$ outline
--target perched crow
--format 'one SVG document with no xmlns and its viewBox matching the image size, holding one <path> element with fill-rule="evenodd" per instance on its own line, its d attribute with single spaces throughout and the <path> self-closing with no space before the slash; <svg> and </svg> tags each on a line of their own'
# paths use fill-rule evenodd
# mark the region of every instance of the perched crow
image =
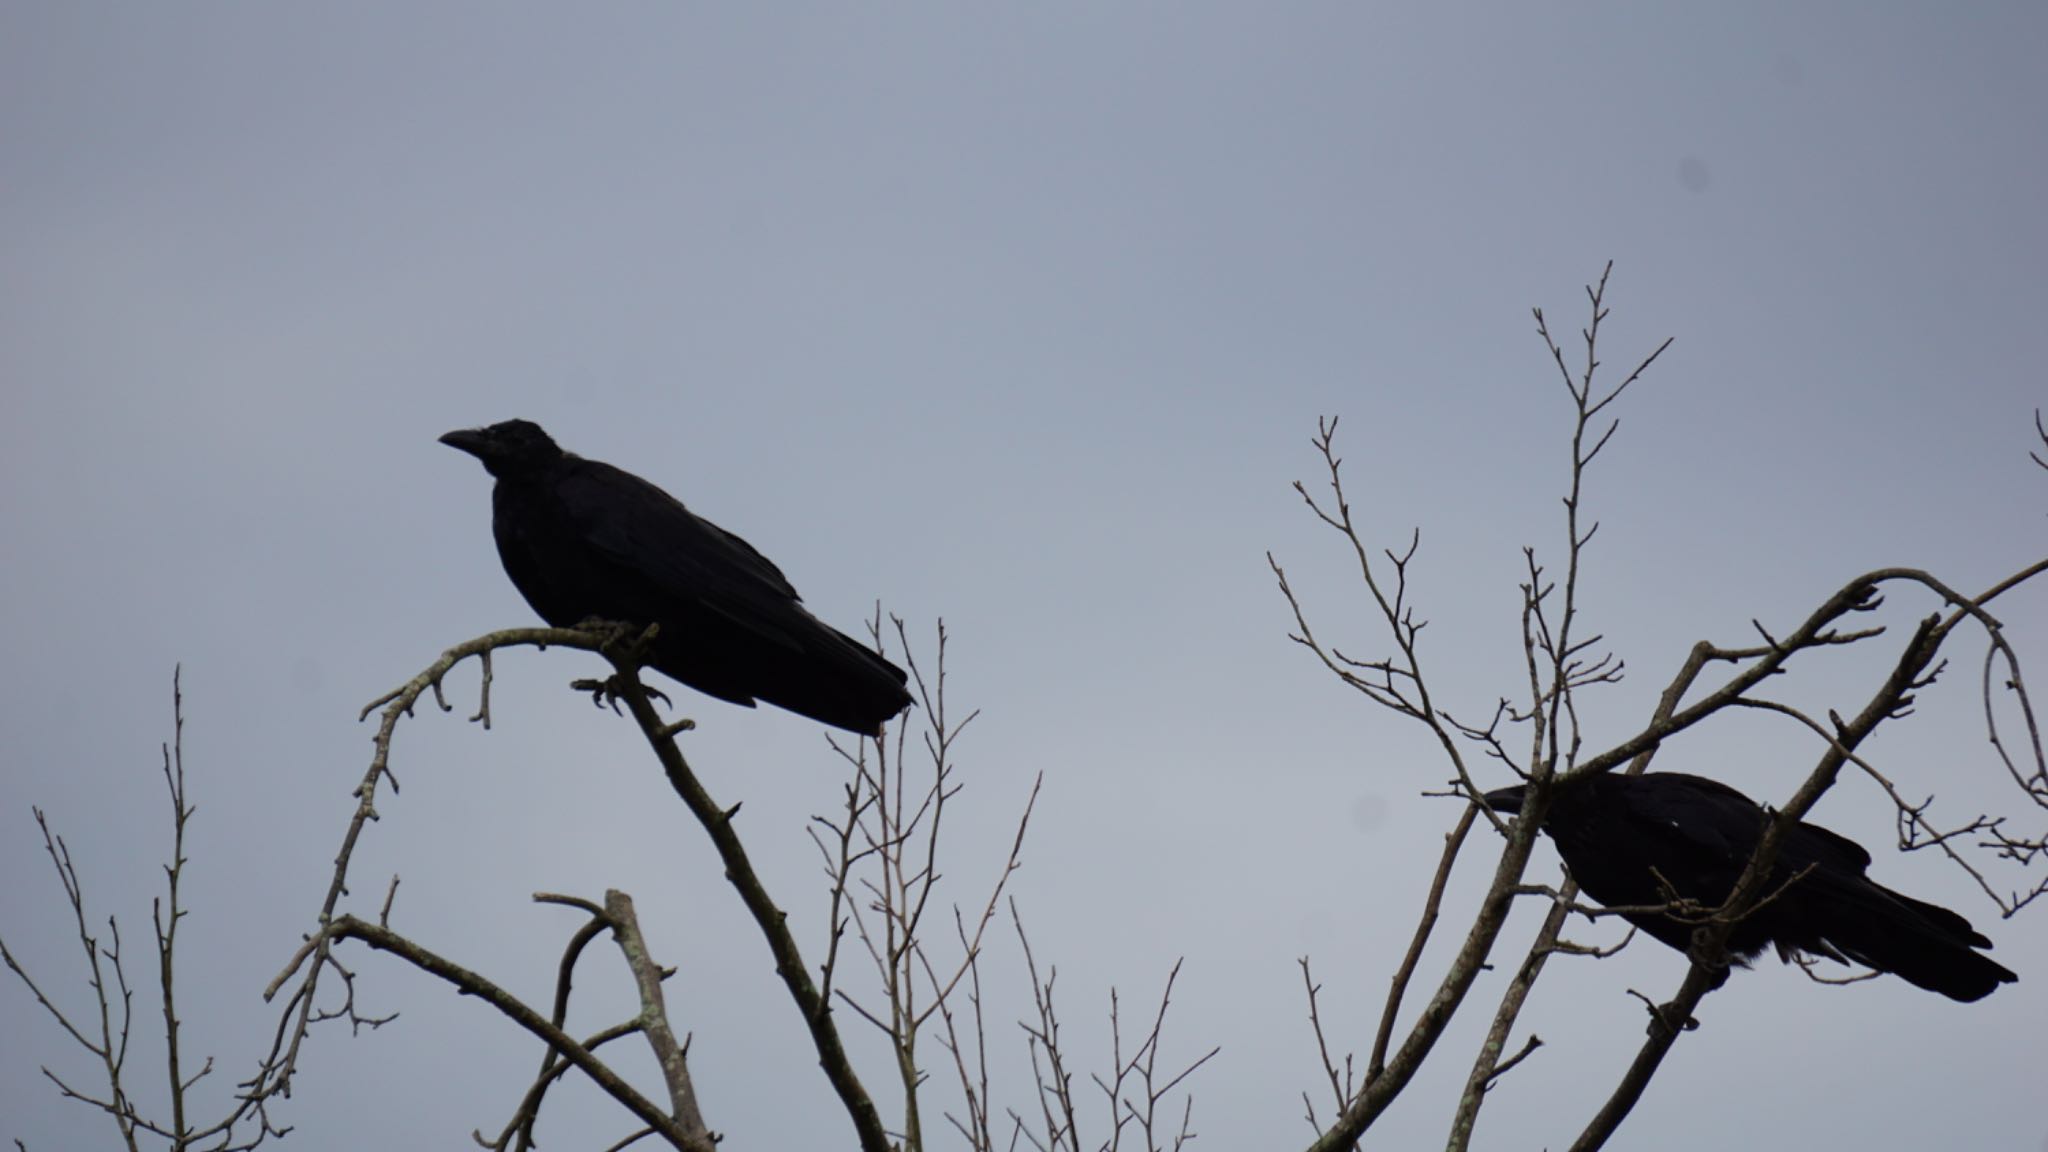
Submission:
<svg viewBox="0 0 2048 1152">
<path fill-rule="evenodd" d="M 665 674 L 708 695 L 750 707 L 759 699 L 843 730 L 869 735 L 911 703 L 903 671 L 868 648 L 814 618 L 779 569 L 743 540 L 694 515 L 661 488 L 617 468 L 565 452 L 532 421 L 512 420 L 483 428 L 450 432 L 439 441 L 477 457 L 495 479 L 493 531 L 505 571 L 530 605 L 551 625 L 570 627 L 592 618 L 660 627 L 650 664 Z"/>
<path fill-rule="evenodd" d="M 1860 845 L 1827 829 L 1801 821 L 1783 840 L 1763 894 L 1768 895 L 1803 870 L 1811 870 L 1735 926 L 1727 939 L 1728 951 L 1745 964 L 1770 943 L 1786 961 L 1797 952 L 1856 962 L 1959 1001 L 1979 1000 L 2017 976 L 1975 949 L 1992 947 L 1960 914 L 1890 891 L 1864 876 L 1872 858 Z M 1709 909 L 1723 903 L 1750 859 L 1771 814 L 1738 791 L 1711 779 L 1676 773 L 1622 774 L 1602 773 L 1556 789 L 1543 825 L 1580 889 L 1605 906 L 1660 905 L 1669 902 L 1658 875 L 1677 893 Z M 1624 917 L 1646 933 L 1681 951 L 1688 951 L 1696 925 L 1664 914 L 1627 913 Z M 1519 812 L 1524 799 L 1525 785 L 1488 792 L 1484 800 L 1496 811 Z"/>
</svg>

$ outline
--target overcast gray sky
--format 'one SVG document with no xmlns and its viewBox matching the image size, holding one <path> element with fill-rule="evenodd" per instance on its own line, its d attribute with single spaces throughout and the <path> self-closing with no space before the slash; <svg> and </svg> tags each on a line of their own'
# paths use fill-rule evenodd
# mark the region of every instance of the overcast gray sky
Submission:
<svg viewBox="0 0 2048 1152">
<path fill-rule="evenodd" d="M 1356 510 L 1382 544 L 1424 529 L 1415 585 L 1440 698 L 1473 715 L 1524 683 L 1515 631 L 1522 545 L 1558 559 L 1569 413 L 1527 311 L 1576 331 L 1586 282 L 1613 258 L 1610 366 L 1675 337 L 1593 477 L 1587 603 L 1632 675 L 1586 707 L 1594 744 L 1627 735 L 1694 640 L 1746 641 L 1751 618 L 1786 627 L 1859 570 L 1916 564 L 1974 590 L 2041 556 L 2048 479 L 2028 461 L 2048 284 L 2043 213 L 2048 15 L 2038 4 L 768 6 L 764 5 L 109 5 L 0 3 L 0 628 L 10 640 L 0 690 L 0 934 L 75 1008 L 77 952 L 28 809 L 41 804 L 68 838 L 96 911 L 119 913 L 136 963 L 169 834 L 156 769 L 174 663 L 184 663 L 193 801 L 184 987 L 189 1044 L 239 1080 L 270 1025 L 257 994 L 308 926 L 370 746 L 354 710 L 462 638 L 531 620 L 489 545 L 487 477 L 436 435 L 517 415 L 541 421 L 570 449 L 638 471 L 775 557 L 821 617 L 851 631 L 874 606 L 952 628 L 955 699 L 984 710 L 966 738 L 951 899 L 978 900 L 1034 772 L 1047 779 L 1016 891 L 1092 1068 L 1110 985 L 1142 997 L 1185 955 L 1168 1053 L 1224 1052 L 1196 1081 L 1202 1147 L 1285 1147 L 1308 1140 L 1299 1094 L 1318 1082 L 1295 958 L 1315 959 L 1335 1044 L 1363 1052 L 1454 805 L 1417 798 L 1444 775 L 1427 739 L 1334 685 L 1295 647 L 1263 554 L 1273 549 L 1347 649 L 1377 650 L 1343 553 L 1294 498 L 1318 415 L 1340 412 Z M 543 999 L 570 916 L 530 905 L 531 891 L 633 891 L 692 1047 L 707 1116 L 736 1149 L 852 1145 L 757 937 L 631 727 L 562 689 L 590 658 L 521 652 L 499 662 L 494 731 L 425 713 L 400 736 L 401 781 L 357 861 L 364 895 L 399 871 L 398 927 Z M 1618 1147 L 2042 1147 L 2039 1054 L 2048 1015 L 2048 918 L 2008 921 L 1939 861 L 1894 853 L 1882 796 L 1849 780 L 1817 818 L 1874 846 L 1880 880 L 1971 915 L 2022 982 L 1964 1006 L 1889 979 L 1828 990 L 1769 960 L 1710 999 Z M 386 961 L 360 957 L 362 995 L 405 1016 L 375 1036 L 319 1035 L 288 1112 L 294 1148 L 453 1147 L 502 1122 L 539 1054 L 505 1023 Z M 1610 961 L 1555 964 L 1524 1021 L 1547 1045 L 1493 1093 L 1479 1147 L 1563 1147 L 1620 1073 L 1643 1028 L 1626 988 L 1675 989 L 1683 959 L 1647 942 Z M 815 951 L 826 905 L 804 819 L 833 805 L 841 776 L 816 724 L 680 693 L 691 754 Z M 1996 793 L 1970 638 L 1917 715 L 1867 748 L 1893 774 L 1960 807 Z M 105 1121 L 61 1100 L 34 1069 L 92 1070 L 12 984 L 0 990 L 0 1129 L 38 1151 L 112 1144 Z M 1753 718 L 1714 724 L 1659 760 L 1782 799 L 1817 751 L 1789 727 Z M 1374 1146 L 1428 1147 L 1441 1132 L 1500 977 L 1494 973 Z M 1834 658 L 1782 686 L 1806 706 L 1855 708 L 1880 676 L 1868 660 Z M 1007 940 L 992 956 L 994 1034 L 1014 1075 L 1028 997 Z M 571 1092 L 542 1138 L 596 1148 L 626 1130 L 615 1112 Z M 2003 605 L 2013 640 L 2041 655 L 2048 618 L 2038 589 Z M 846 1025 L 879 1088 L 881 1048 L 849 1015 Z M 1462 918 L 1486 866 L 1474 857 L 1451 895 Z M 608 955 L 582 984 L 620 1008 Z M 1526 908 L 1502 943 L 1517 951 L 1538 918 Z M 1029 1106 L 1013 1074 L 998 1103 Z"/>
</svg>

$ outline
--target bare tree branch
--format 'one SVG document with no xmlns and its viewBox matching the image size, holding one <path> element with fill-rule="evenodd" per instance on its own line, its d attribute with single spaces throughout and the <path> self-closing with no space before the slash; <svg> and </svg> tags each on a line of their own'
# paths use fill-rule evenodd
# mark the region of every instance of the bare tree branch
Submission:
<svg viewBox="0 0 2048 1152">
<path fill-rule="evenodd" d="M 1367 1067 L 1366 1077 L 1368 1084 L 1384 1072 L 1386 1053 L 1398 1015 L 1401 1002 L 1436 923 L 1444 892 L 1450 873 L 1480 806 L 1472 805 L 1466 808 L 1451 832 L 1445 835 L 1445 847 L 1432 880 L 1424 908 L 1408 950 L 1394 976 L 1375 1036 Z M 1349 1093 L 1339 1105 L 1349 1104 Z"/>
<path fill-rule="evenodd" d="M 854 1125 L 863 1152 L 890 1152 L 891 1143 L 874 1103 L 852 1067 L 826 1001 L 820 997 L 783 913 L 766 891 L 732 823 L 732 811 L 716 804 L 691 769 L 675 741 L 674 731 L 660 719 L 638 677 L 638 653 L 613 647 L 606 652 L 618 673 L 612 682 L 667 774 L 672 787 L 708 833 L 724 865 L 728 879 L 755 920 L 775 959 L 777 972 L 808 1027 L 821 1065 Z"/>
<path fill-rule="evenodd" d="M 335 942 L 354 938 L 375 949 L 392 955 L 444 981 L 466 995 L 475 996 L 549 1045 L 674 1146 L 692 1152 L 713 1152 L 715 1145 L 700 1125 L 695 1133 L 686 1129 L 683 1120 L 669 1116 L 619 1076 L 585 1046 L 492 981 L 437 954 L 388 929 L 344 914 L 323 930 L 322 935 Z"/>
</svg>

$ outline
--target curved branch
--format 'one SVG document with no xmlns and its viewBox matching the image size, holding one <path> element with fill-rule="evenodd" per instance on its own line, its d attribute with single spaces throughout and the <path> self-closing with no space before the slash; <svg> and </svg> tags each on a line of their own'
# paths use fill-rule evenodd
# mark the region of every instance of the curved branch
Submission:
<svg viewBox="0 0 2048 1152">
<path fill-rule="evenodd" d="M 389 768 L 390 752 L 399 720 L 410 715 L 419 698 L 431 690 L 443 711 L 451 711 L 441 691 L 444 678 L 455 666 L 472 657 L 485 658 L 500 647 L 556 645 L 601 652 L 607 637 L 593 632 L 554 628 L 521 628 L 491 632 L 452 647 L 405 684 L 365 705 L 359 720 L 382 708 L 371 764 L 354 791 L 357 805 L 334 861 L 333 872 L 316 921 L 319 926 L 263 993 L 266 1001 L 273 1000 L 289 979 L 310 961 L 302 980 L 288 999 L 270 1050 L 259 1063 L 256 1075 L 241 1083 L 244 1100 L 258 1107 L 271 1096 L 288 1093 L 304 1040 L 313 1024 L 336 1014 L 319 1011 L 315 994 L 322 974 L 331 963 L 331 936 L 324 930 L 333 922 L 340 899 L 347 891 L 348 869 L 365 825 L 377 819 L 376 794 L 381 781 L 390 780 L 394 794 L 399 784 Z M 489 678 L 484 679 L 482 705 L 473 719 L 488 723 Z M 355 1020 L 352 1002 L 341 1010 Z"/>
</svg>

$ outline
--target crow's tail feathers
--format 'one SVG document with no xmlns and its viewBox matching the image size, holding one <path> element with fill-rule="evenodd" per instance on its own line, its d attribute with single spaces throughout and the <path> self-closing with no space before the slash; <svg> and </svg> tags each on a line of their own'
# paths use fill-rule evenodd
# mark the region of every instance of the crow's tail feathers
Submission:
<svg viewBox="0 0 2048 1152">
<path fill-rule="evenodd" d="M 817 634 L 805 638 L 805 648 L 800 659 L 789 660 L 779 674 L 765 680 L 773 688 L 758 693 L 761 700 L 840 729 L 866 736 L 878 735 L 882 724 L 911 706 L 912 697 L 906 688 L 907 674 L 885 658 L 834 629 L 819 624 Z"/>
<path fill-rule="evenodd" d="M 1965 1002 L 1980 1000 L 2003 983 L 2016 982 L 2016 975 L 1978 950 L 1992 946 L 1965 918 L 1950 910 L 1899 894 L 1860 876 L 1811 904 L 1815 911 L 1827 910 L 1817 934 L 1842 956 L 1881 972 L 1893 973 L 1917 986 Z"/>
</svg>

